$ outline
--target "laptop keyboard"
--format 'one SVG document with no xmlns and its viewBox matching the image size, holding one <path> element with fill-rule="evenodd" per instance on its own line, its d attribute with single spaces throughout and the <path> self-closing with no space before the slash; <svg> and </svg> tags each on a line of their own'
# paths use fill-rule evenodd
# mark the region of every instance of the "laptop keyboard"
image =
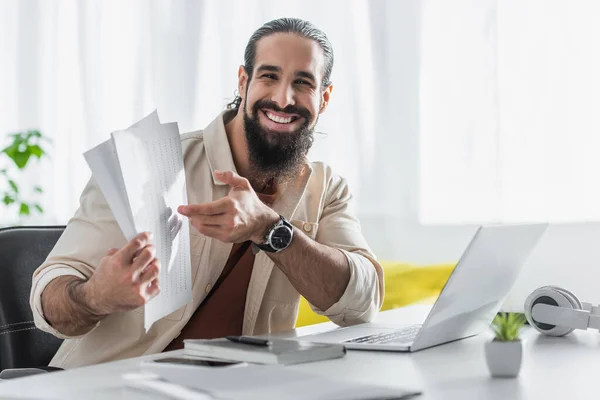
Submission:
<svg viewBox="0 0 600 400">
<path fill-rule="evenodd" d="M 405 343 L 412 342 L 416 337 L 422 326 L 423 325 L 414 325 L 388 333 L 384 333 L 364 336 L 349 340 L 348 340 L 343 343 L 369 343 L 380 344 L 392 342 Z"/>
</svg>

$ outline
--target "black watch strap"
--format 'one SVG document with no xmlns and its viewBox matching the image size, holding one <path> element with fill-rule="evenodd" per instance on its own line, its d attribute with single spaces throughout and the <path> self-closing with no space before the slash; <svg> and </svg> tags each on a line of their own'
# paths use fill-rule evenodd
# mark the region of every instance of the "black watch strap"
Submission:
<svg viewBox="0 0 600 400">
<path fill-rule="evenodd" d="M 290 222 L 280 215 L 280 219 L 267 233 L 265 239 L 265 243 L 261 244 L 253 243 L 254 250 L 258 249 L 266 252 L 275 253 L 283 250 L 288 247 L 292 240 L 293 236 L 293 227 Z M 273 236 L 277 233 L 276 230 L 281 229 L 281 227 L 287 227 L 289 230 L 289 240 L 285 246 L 281 248 L 281 247 L 278 248 L 273 246 L 273 242 L 275 238 Z"/>
</svg>

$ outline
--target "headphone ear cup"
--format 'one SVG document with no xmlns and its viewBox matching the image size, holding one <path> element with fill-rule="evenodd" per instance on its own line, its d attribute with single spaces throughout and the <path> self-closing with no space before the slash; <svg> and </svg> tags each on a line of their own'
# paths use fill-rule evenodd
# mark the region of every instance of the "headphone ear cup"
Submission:
<svg viewBox="0 0 600 400">
<path fill-rule="evenodd" d="M 543 334 L 553 336 L 562 336 L 572 332 L 574 328 L 562 326 L 558 326 L 535 321 L 532 316 L 532 310 L 535 305 L 540 303 L 562 308 L 581 309 L 581 304 L 575 295 L 564 289 L 551 286 L 544 286 L 536 290 L 528 296 L 525 302 L 524 309 L 525 315 L 530 325 Z"/>
<path fill-rule="evenodd" d="M 581 302 L 576 295 L 572 292 L 566 289 L 560 287 L 554 286 L 548 286 L 560 292 L 572 303 L 574 309 L 583 309 L 583 306 Z"/>
</svg>

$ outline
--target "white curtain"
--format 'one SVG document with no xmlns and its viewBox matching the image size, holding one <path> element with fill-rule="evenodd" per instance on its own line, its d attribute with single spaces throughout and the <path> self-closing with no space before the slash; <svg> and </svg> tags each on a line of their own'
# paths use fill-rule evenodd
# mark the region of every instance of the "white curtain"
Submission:
<svg viewBox="0 0 600 400">
<path fill-rule="evenodd" d="M 371 32 L 372 5 L 366 1 L 296 1 L 286 2 L 271 0 L 238 1 L 228 0 L 184 1 L 56 0 L 0 0 L 0 146 L 6 133 L 35 128 L 51 138 L 50 158 L 31 168 L 20 180 L 28 188 L 40 183 L 46 190 L 41 203 L 47 211 L 44 215 L 17 220 L 16 211 L 0 206 L 0 225 L 12 223 L 66 223 L 78 205 L 78 197 L 90 174 L 82 155 L 86 150 L 108 138 L 111 131 L 124 128 L 157 107 L 162 121 L 178 121 L 181 132 L 203 128 L 222 110 L 236 88 L 238 66 L 243 63 L 243 51 L 250 34 L 266 21 L 283 16 L 293 16 L 310 20 L 327 33 L 334 47 L 336 58 L 332 77 L 335 85 L 333 101 L 317 127 L 319 134 L 310 158 L 325 160 L 350 180 L 360 198 L 361 177 L 369 174 L 375 150 L 375 81 Z"/>
<path fill-rule="evenodd" d="M 78 205 L 78 197 L 90 173 L 81 154 L 108 137 L 111 131 L 124 128 L 157 107 L 163 120 L 179 122 L 181 132 L 204 128 L 223 108 L 236 87 L 237 68 L 243 61 L 243 51 L 250 34 L 266 21 L 286 15 L 310 20 L 328 34 L 336 55 L 333 77 L 334 88 L 331 106 L 320 119 L 311 158 L 326 161 L 349 180 L 367 238 L 382 256 L 412 260 L 454 260 L 471 231 L 464 224 L 494 221 L 572 221 L 600 219 L 600 191 L 595 181 L 600 162 L 600 94 L 599 2 L 592 0 L 561 1 L 553 0 L 431 0 L 379 1 L 171 0 L 92 1 L 88 0 L 0 0 L 0 146 L 4 145 L 5 134 L 36 127 L 52 139 L 51 158 L 33 166 L 20 180 L 25 187 L 44 186 L 44 216 L 18 220 L 15 211 L 0 205 L 0 225 L 16 223 L 66 223 Z M 458 233 L 430 225 L 447 224 L 462 230 Z"/>
<path fill-rule="evenodd" d="M 600 186 L 597 182 L 600 168 L 600 56 L 600 3 L 596 0 L 461 0 L 457 1 L 425 0 L 422 11 L 420 114 L 420 220 L 427 224 L 457 224 L 486 222 L 539 221 L 555 222 L 600 220 Z"/>
</svg>

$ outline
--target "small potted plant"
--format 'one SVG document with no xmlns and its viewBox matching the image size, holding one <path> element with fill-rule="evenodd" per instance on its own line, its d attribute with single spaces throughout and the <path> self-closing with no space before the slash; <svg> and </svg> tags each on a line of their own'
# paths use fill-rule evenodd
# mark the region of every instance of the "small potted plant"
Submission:
<svg viewBox="0 0 600 400">
<path fill-rule="evenodd" d="M 516 377 L 519 373 L 521 367 L 522 357 L 522 343 L 519 337 L 520 331 L 526 320 L 524 314 L 510 313 L 499 313 L 494 319 L 492 323 L 492 327 L 495 333 L 495 339 L 485 344 L 485 352 L 488 369 L 493 377 L 500 377 L 509 378 Z"/>
</svg>

